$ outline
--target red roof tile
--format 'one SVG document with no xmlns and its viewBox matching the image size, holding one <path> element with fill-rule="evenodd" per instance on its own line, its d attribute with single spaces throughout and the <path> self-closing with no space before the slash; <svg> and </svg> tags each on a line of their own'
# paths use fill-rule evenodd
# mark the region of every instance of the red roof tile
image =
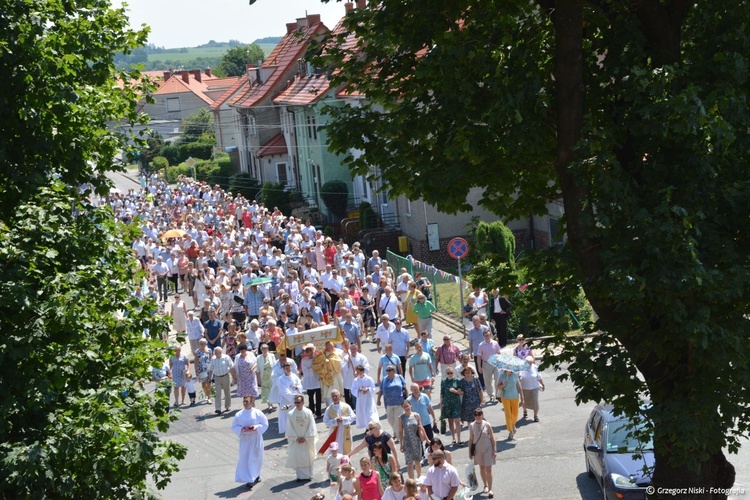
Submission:
<svg viewBox="0 0 750 500">
<path fill-rule="evenodd" d="M 306 19 L 310 25 L 294 30 L 288 28 L 288 32 L 276 46 L 262 65 L 262 70 L 265 74 L 265 80 L 262 84 L 255 83 L 249 86 L 240 94 L 229 103 L 243 108 L 249 108 L 272 96 L 273 92 L 278 91 L 283 83 L 282 79 L 287 75 L 290 69 L 296 66 L 298 60 L 303 56 L 307 46 L 307 41 L 316 34 L 327 30 L 324 24 L 320 22 L 320 15 L 308 15 Z"/>
<path fill-rule="evenodd" d="M 257 158 L 268 156 L 286 154 L 287 152 L 287 148 L 285 139 L 283 133 L 280 132 L 273 137 L 260 148 L 256 154 Z"/>
</svg>

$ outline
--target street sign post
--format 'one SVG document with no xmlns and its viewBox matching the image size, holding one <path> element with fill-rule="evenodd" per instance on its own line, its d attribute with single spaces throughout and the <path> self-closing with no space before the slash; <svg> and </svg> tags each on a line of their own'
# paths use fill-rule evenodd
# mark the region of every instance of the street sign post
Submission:
<svg viewBox="0 0 750 500">
<path fill-rule="evenodd" d="M 195 159 L 191 157 L 189 157 L 185 162 L 187 166 L 191 168 L 193 174 L 193 178 L 197 180 L 195 166 L 197 163 Z"/>
<path fill-rule="evenodd" d="M 463 285 L 461 263 L 461 259 L 468 255 L 469 251 L 469 247 L 468 242 L 463 238 L 457 237 L 450 240 L 448 244 L 448 252 L 451 257 L 457 260 L 459 283 L 459 295 L 460 305 L 463 309 Z M 466 326 L 462 318 L 461 322 L 464 333 L 464 336 L 466 333 Z"/>
</svg>

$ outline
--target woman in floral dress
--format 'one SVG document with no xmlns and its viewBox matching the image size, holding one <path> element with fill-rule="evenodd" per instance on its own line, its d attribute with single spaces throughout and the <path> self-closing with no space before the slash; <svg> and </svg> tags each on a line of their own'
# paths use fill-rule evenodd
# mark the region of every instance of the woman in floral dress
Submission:
<svg viewBox="0 0 750 500">
<path fill-rule="evenodd" d="M 399 440 L 401 444 L 401 450 L 404 454 L 404 459 L 407 464 L 407 469 L 409 477 L 414 479 L 414 468 L 416 465 L 416 472 L 417 476 L 421 476 L 422 444 L 427 438 L 418 413 L 412 411 L 412 406 L 406 399 L 402 404 L 404 412 L 399 419 Z"/>
<path fill-rule="evenodd" d="M 258 388 L 260 376 L 257 369 L 257 358 L 248 349 L 247 344 L 242 344 L 238 346 L 238 353 L 235 360 L 234 369 L 237 379 L 237 396 L 242 397 L 250 395 L 257 398 L 260 394 Z"/>
<path fill-rule="evenodd" d="M 463 371 L 464 378 L 460 382 L 459 395 L 463 396 L 461 408 L 461 420 L 470 423 L 474 421 L 474 410 L 484 405 L 484 394 L 477 378 L 475 378 L 471 367 L 465 367 Z M 458 439 L 458 444 L 462 444 L 460 437 L 460 428 L 459 426 Z"/>
<path fill-rule="evenodd" d="M 273 410 L 273 405 L 269 404 L 268 399 L 272 385 L 272 374 L 273 366 L 276 361 L 275 356 L 269 352 L 269 346 L 265 344 L 261 344 L 260 348 L 261 354 L 257 359 L 258 366 L 258 370 L 260 378 L 261 392 L 262 402 L 268 405 L 269 410 Z"/>
<path fill-rule="evenodd" d="M 440 391 L 441 419 L 447 419 L 453 440 L 453 444 L 460 440 L 460 436 L 461 424 L 460 420 L 461 414 L 461 398 L 459 394 L 460 382 L 455 376 L 453 367 L 448 367 L 445 372 L 447 377 L 442 379 Z"/>
</svg>

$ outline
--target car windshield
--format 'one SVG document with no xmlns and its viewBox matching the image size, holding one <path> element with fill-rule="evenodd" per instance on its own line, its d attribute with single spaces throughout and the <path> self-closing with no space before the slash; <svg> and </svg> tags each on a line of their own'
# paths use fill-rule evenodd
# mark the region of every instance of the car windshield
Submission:
<svg viewBox="0 0 750 500">
<path fill-rule="evenodd" d="M 641 444 L 631 436 L 628 435 L 630 431 L 627 421 L 619 421 L 608 424 L 608 428 L 606 448 L 608 452 L 624 452 L 653 451 L 653 443 L 651 438 L 646 442 Z M 642 429 L 645 424 L 641 424 L 636 427 Z"/>
</svg>

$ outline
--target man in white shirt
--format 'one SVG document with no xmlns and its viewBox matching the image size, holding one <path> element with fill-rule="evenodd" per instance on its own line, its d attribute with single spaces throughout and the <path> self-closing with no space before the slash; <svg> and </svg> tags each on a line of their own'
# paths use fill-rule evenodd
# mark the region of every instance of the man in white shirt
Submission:
<svg viewBox="0 0 750 500">
<path fill-rule="evenodd" d="M 445 461 L 445 456 L 443 451 L 439 450 L 432 453 L 433 465 L 429 467 L 425 480 L 423 484 L 427 487 L 429 497 L 432 499 L 433 495 L 445 500 L 452 500 L 457 492 L 460 482 L 457 470 Z"/>
<path fill-rule="evenodd" d="M 230 380 L 230 373 L 236 379 L 233 368 L 233 363 L 231 357 L 223 353 L 223 349 L 217 346 L 214 350 L 214 356 L 209 363 L 209 371 L 213 374 L 215 394 L 215 414 L 221 414 L 221 395 L 223 390 L 225 405 L 225 413 L 230 411 L 231 407 Z"/>
<path fill-rule="evenodd" d="M 380 355 L 382 353 L 382 349 L 381 345 L 384 345 L 389 342 L 391 332 L 395 330 L 395 326 L 390 321 L 390 316 L 387 314 L 383 314 L 381 317 L 381 324 L 376 328 L 375 338 L 377 346 L 377 350 Z"/>
<path fill-rule="evenodd" d="M 365 367 L 365 373 L 369 373 L 369 362 L 365 356 L 359 352 L 359 349 L 357 345 L 351 344 L 349 353 L 345 353 L 342 357 L 343 361 L 342 371 L 345 402 L 353 408 L 356 408 L 356 395 L 351 393 L 351 387 L 356 375 L 356 368 L 359 364 Z"/>
</svg>

